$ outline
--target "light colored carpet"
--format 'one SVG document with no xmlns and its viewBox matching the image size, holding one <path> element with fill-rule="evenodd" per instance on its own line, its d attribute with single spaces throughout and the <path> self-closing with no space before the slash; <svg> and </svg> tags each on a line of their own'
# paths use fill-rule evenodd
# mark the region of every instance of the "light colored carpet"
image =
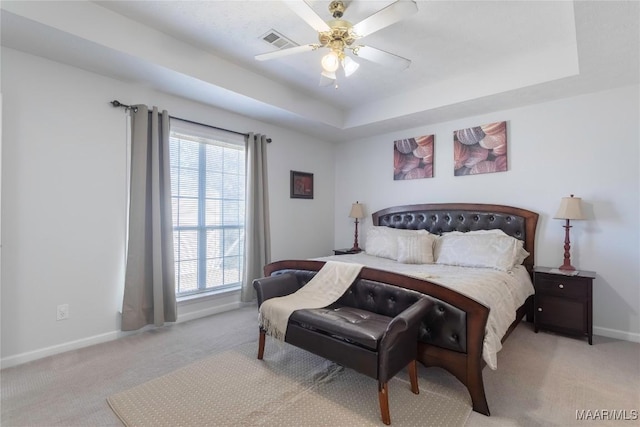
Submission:
<svg viewBox="0 0 640 427">
<path fill-rule="evenodd" d="M 372 426 L 381 425 L 377 394 L 377 381 L 292 346 L 268 339 L 264 361 L 256 360 L 256 344 L 244 345 L 191 364 L 176 371 L 109 397 L 108 403 L 126 426 L 148 427 L 191 426 Z M 463 426 L 472 410 L 467 394 L 454 391 L 436 382 L 423 378 L 419 379 L 420 395 L 413 394 L 404 371 L 389 383 L 389 398 L 392 426 L 425 426 L 428 419 L 430 425 L 451 426 Z"/>
<path fill-rule="evenodd" d="M 228 352 L 240 346 L 257 347 L 257 307 L 252 306 L 200 319 L 150 330 L 113 341 L 60 354 L 0 371 L 1 401 L 0 423 L 1 427 L 36 426 L 122 427 L 122 423 L 107 404 L 108 397 L 155 379 L 201 360 Z M 491 412 L 490 418 L 472 411 L 466 422 L 468 427 L 611 426 L 637 425 L 637 421 L 577 421 L 575 411 L 582 409 L 606 409 L 631 411 L 640 408 L 640 344 L 595 336 L 591 347 L 585 340 L 544 332 L 534 333 L 532 324 L 524 323 L 516 328 L 498 355 L 498 370 L 483 369 L 483 374 L 487 398 Z M 440 368 L 428 368 L 418 365 L 419 381 L 436 382 L 451 393 L 468 397 L 467 389 L 453 376 Z M 407 388 L 393 384 L 390 388 L 392 426 L 397 423 L 399 414 L 393 399 L 407 390 L 412 397 L 425 398 L 423 385 L 420 396 L 413 396 Z M 375 381 L 372 390 L 366 389 L 367 405 L 371 405 L 374 416 L 378 416 Z M 437 420 L 424 420 L 420 427 L 438 425 Z"/>
</svg>

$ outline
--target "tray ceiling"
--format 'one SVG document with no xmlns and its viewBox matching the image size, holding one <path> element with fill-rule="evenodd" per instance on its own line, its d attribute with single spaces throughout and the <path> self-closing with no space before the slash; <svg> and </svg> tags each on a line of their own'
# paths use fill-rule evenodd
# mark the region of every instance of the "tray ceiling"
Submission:
<svg viewBox="0 0 640 427">
<path fill-rule="evenodd" d="M 409 69 L 399 72 L 363 60 L 356 74 L 339 82 L 339 89 L 318 86 L 322 52 L 310 52 L 264 62 L 254 61 L 254 55 L 277 49 L 261 38 L 273 29 L 298 45 L 317 42 L 317 33 L 280 1 L 118 1 L 84 2 L 2 2 L 2 44 L 124 80 L 142 81 L 156 89 L 299 130 L 329 141 L 340 141 L 395 130 L 619 86 L 638 83 L 638 2 L 440 1 L 417 1 L 419 13 L 362 39 L 363 43 L 413 60 Z M 393 2 L 389 1 L 353 1 L 347 2 L 344 18 L 356 23 Z M 331 19 L 327 1 L 307 1 L 323 19 Z"/>
</svg>

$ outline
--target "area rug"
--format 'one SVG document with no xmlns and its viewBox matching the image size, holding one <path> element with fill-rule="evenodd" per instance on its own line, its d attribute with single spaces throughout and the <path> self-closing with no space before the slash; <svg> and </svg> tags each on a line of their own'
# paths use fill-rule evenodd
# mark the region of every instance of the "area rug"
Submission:
<svg viewBox="0 0 640 427">
<path fill-rule="evenodd" d="M 241 346 L 191 364 L 178 370 L 109 397 L 108 403 L 124 425 L 129 427 L 190 426 L 367 426 L 381 425 L 377 393 L 377 381 L 287 344 L 268 339 L 264 360 L 256 360 L 257 343 Z M 420 395 L 412 394 L 406 372 L 402 372 L 389 382 L 389 401 L 392 426 L 463 426 L 471 411 L 470 398 L 463 387 L 451 387 L 436 380 L 430 380 L 423 371 L 419 379 Z"/>
</svg>

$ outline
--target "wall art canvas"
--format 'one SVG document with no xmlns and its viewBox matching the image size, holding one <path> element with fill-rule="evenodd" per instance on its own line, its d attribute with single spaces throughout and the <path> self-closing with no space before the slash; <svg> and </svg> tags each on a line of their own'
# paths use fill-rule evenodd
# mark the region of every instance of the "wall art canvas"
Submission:
<svg viewBox="0 0 640 427">
<path fill-rule="evenodd" d="M 480 174 L 507 171 L 507 142 L 506 121 L 502 121 L 454 131 L 454 175 L 459 176 Z"/>
<path fill-rule="evenodd" d="M 434 135 L 422 136 L 394 141 L 394 180 L 407 180 L 433 177 L 434 141 Z"/>
</svg>

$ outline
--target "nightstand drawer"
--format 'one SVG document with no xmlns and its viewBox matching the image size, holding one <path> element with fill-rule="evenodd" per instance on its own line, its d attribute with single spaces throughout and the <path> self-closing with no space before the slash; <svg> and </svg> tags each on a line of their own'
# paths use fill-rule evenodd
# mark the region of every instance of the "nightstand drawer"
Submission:
<svg viewBox="0 0 640 427">
<path fill-rule="evenodd" d="M 560 277 L 557 275 L 550 275 L 538 274 L 536 281 L 536 292 L 541 294 L 554 295 L 562 297 L 577 298 L 588 298 L 588 288 L 585 284 L 583 279 L 571 277 Z"/>
</svg>

